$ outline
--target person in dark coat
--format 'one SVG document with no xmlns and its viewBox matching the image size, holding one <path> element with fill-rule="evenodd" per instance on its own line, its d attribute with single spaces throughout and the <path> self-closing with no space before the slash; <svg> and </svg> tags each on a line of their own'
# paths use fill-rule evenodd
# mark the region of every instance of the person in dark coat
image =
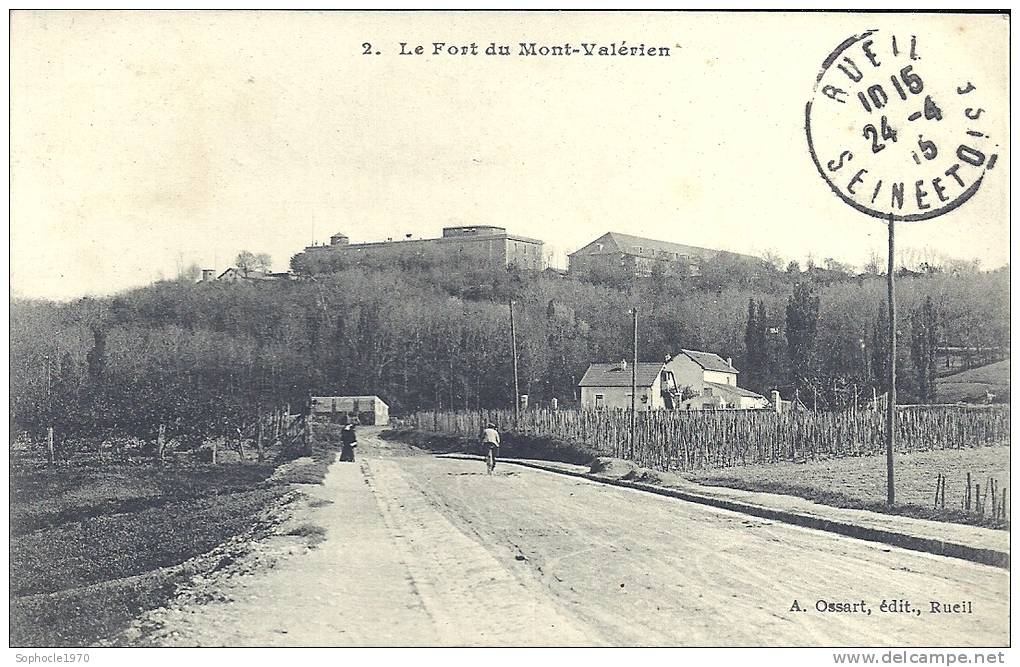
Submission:
<svg viewBox="0 0 1020 667">
<path fill-rule="evenodd" d="M 347 462 L 355 462 L 354 449 L 357 445 L 357 438 L 354 423 L 348 423 L 341 432 L 341 439 L 342 447 L 340 460 Z"/>
</svg>

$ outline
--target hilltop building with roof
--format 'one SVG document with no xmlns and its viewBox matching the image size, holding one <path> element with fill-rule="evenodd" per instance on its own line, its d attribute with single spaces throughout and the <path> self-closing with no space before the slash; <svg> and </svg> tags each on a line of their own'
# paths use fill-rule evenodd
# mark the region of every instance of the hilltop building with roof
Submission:
<svg viewBox="0 0 1020 667">
<path fill-rule="evenodd" d="M 202 282 L 214 281 L 233 283 L 248 282 L 271 281 L 289 280 L 292 276 L 287 272 L 272 272 L 261 270 L 252 270 L 246 271 L 237 267 L 230 267 L 223 271 L 218 277 L 212 278 L 213 271 L 208 269 L 202 271 Z"/>
<path fill-rule="evenodd" d="M 509 233 L 504 227 L 486 225 L 443 227 L 442 237 L 418 239 L 410 238 L 363 243 L 350 243 L 349 237 L 339 232 L 332 236 L 329 245 L 313 245 L 305 248 L 303 253 L 311 259 L 327 258 L 341 254 L 356 261 L 360 258 L 389 259 L 396 260 L 402 256 L 426 258 L 430 256 L 444 261 L 469 263 L 476 265 L 507 267 L 514 265 L 519 268 L 540 271 L 546 267 L 543 241 Z"/>
<path fill-rule="evenodd" d="M 616 270 L 621 267 L 631 274 L 647 276 L 660 269 L 667 274 L 689 277 L 699 276 L 706 262 L 728 260 L 760 262 L 760 258 L 730 252 L 685 245 L 613 232 L 608 232 L 568 256 L 569 273 L 581 273 L 599 268 Z"/>
<path fill-rule="evenodd" d="M 713 353 L 682 349 L 679 354 L 660 362 L 639 362 L 636 367 L 637 407 L 639 411 L 666 409 L 687 410 L 761 409 L 770 406 L 765 397 L 737 386 L 738 370 L 732 366 L 732 361 Z M 591 364 L 579 383 L 582 409 L 630 409 L 634 366 L 625 361 L 616 363 L 599 363 Z"/>
</svg>

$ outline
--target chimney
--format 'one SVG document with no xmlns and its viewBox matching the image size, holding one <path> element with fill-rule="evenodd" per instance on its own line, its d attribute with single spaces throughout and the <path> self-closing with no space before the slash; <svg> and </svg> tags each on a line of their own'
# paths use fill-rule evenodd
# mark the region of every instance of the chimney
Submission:
<svg viewBox="0 0 1020 667">
<path fill-rule="evenodd" d="M 731 367 L 732 367 L 732 357 L 727 357 L 726 360 L 727 364 Z"/>
<path fill-rule="evenodd" d="M 201 281 L 204 282 L 212 281 L 214 278 L 215 269 L 203 269 L 201 273 Z"/>
</svg>

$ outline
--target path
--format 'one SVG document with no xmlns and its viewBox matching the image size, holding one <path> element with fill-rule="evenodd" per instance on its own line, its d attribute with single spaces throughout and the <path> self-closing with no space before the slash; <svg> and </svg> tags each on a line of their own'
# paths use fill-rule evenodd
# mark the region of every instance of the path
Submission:
<svg viewBox="0 0 1020 667">
<path fill-rule="evenodd" d="M 334 464 L 322 487 L 307 487 L 321 506 L 305 508 L 303 520 L 324 527 L 327 538 L 313 550 L 284 559 L 272 570 L 218 584 L 226 601 L 193 606 L 164 617 L 165 627 L 151 639 L 161 645 L 419 646 L 428 645 L 752 645 L 1000 646 L 1008 643 L 1009 573 L 1001 569 L 865 542 L 648 494 L 504 464 L 490 478 L 480 462 L 438 459 L 397 443 L 381 441 L 365 428 L 357 464 Z M 815 610 L 817 600 L 840 603 L 866 602 L 871 614 Z M 930 614 L 930 602 L 972 602 L 973 613 Z M 881 613 L 882 600 L 907 600 L 926 613 Z M 789 611 L 795 600 L 805 611 Z"/>
</svg>

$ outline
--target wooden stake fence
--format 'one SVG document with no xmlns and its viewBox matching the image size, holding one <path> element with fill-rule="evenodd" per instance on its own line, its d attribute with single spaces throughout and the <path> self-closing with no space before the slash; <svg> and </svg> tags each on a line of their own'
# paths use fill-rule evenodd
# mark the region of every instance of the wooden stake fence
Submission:
<svg viewBox="0 0 1020 667">
<path fill-rule="evenodd" d="M 672 470 L 689 470 L 743 464 L 876 454 L 885 452 L 885 415 L 872 411 L 836 413 L 797 411 L 778 413 L 767 411 L 697 411 L 683 412 L 657 411 L 638 413 L 633 459 L 638 464 Z M 901 452 L 949 449 L 1009 443 L 1009 406 L 997 406 L 991 409 L 941 408 L 897 411 L 896 446 Z M 630 416 L 628 410 L 558 410 L 534 409 L 520 412 L 516 433 L 583 444 L 598 455 L 622 457 L 629 451 Z M 413 428 L 476 438 L 485 422 L 491 421 L 507 431 L 515 421 L 512 410 L 482 410 L 466 411 L 419 411 L 407 420 Z"/>
</svg>

